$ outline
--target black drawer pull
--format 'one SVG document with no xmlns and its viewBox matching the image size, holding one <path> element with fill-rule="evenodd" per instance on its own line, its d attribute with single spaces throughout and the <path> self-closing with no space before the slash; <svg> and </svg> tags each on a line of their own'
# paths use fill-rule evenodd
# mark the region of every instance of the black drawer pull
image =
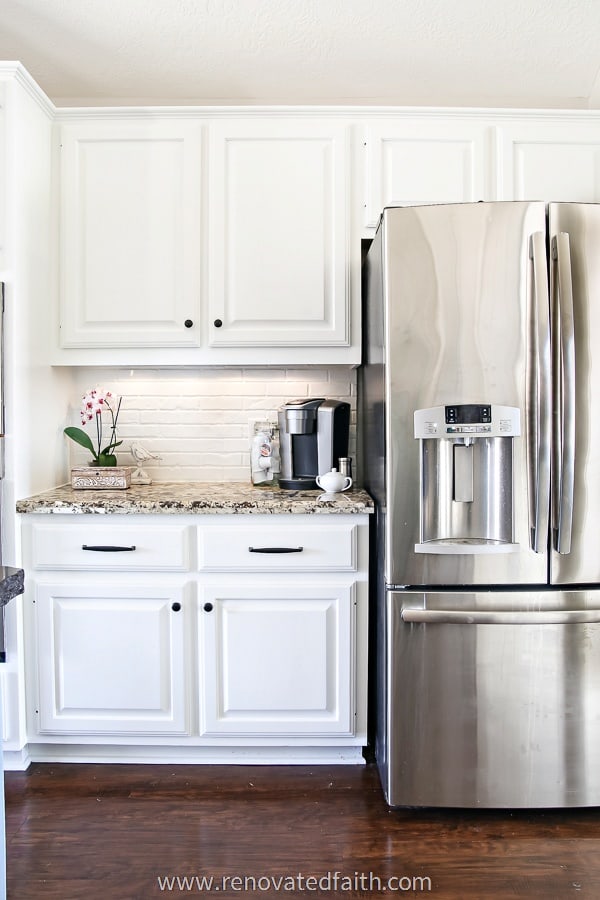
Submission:
<svg viewBox="0 0 600 900">
<path fill-rule="evenodd" d="M 304 548 L 301 546 L 296 548 L 288 547 L 265 547 L 259 548 L 249 547 L 249 552 L 254 553 L 277 554 L 295 553 L 302 552 Z"/>
<path fill-rule="evenodd" d="M 213 609 L 213 604 L 209 602 L 206 602 L 203 606 L 203 610 L 206 612 L 211 612 Z"/>
<path fill-rule="evenodd" d="M 108 545 L 82 545 L 82 550 L 86 551 L 103 552 L 129 552 L 137 550 L 135 545 L 130 546 Z"/>
</svg>

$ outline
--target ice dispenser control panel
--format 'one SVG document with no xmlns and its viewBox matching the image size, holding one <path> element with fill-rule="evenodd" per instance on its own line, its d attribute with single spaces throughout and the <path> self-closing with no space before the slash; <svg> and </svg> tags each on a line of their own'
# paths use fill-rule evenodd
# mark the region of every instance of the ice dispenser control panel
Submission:
<svg viewBox="0 0 600 900">
<path fill-rule="evenodd" d="M 481 403 L 479 404 L 454 404 L 417 410 L 414 414 L 414 437 L 418 439 L 437 438 L 484 437 L 515 437 L 520 435 L 520 410 L 514 407 Z"/>
</svg>

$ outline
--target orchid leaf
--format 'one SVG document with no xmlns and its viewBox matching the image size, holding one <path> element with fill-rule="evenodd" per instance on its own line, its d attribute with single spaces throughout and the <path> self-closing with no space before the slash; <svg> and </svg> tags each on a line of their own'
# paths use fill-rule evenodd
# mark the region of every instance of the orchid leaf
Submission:
<svg viewBox="0 0 600 900">
<path fill-rule="evenodd" d="M 96 451 L 92 442 L 88 434 L 78 427 L 69 426 L 69 427 L 64 428 L 64 434 L 71 439 L 91 452 L 94 458 L 96 457 Z"/>
<path fill-rule="evenodd" d="M 115 467 L 117 464 L 117 459 L 116 455 L 112 454 L 100 454 L 95 462 L 99 467 Z"/>
</svg>

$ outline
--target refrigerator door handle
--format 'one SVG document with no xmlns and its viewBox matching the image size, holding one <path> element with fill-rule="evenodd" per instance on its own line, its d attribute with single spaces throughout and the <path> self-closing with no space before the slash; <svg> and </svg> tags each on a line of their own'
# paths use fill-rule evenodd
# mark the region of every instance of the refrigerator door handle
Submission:
<svg viewBox="0 0 600 900">
<path fill-rule="evenodd" d="M 496 625 L 591 624 L 600 624 L 600 609 L 527 611 L 444 610 L 415 608 L 403 608 L 401 615 L 404 622 L 423 624 L 446 624 L 467 625 L 490 624 Z"/>
<path fill-rule="evenodd" d="M 575 457 L 575 355 L 574 312 L 569 234 L 562 232 L 552 238 L 552 267 L 551 294 L 553 313 L 553 363 L 554 381 L 553 392 L 555 408 L 554 431 L 553 541 L 555 550 L 562 554 L 570 553 L 573 515 Z"/>
<path fill-rule="evenodd" d="M 533 296 L 531 326 L 531 356 L 528 398 L 528 476 L 530 487 L 530 545 L 536 553 L 546 553 L 549 518 L 551 471 L 551 366 L 549 299 L 545 233 L 537 232 L 531 235 L 529 253 L 532 264 L 532 278 Z"/>
</svg>

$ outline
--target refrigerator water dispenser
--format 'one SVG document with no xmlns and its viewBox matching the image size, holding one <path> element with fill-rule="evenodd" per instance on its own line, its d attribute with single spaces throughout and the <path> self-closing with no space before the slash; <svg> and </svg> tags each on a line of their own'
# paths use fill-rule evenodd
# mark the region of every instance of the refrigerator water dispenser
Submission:
<svg viewBox="0 0 600 900">
<path fill-rule="evenodd" d="M 479 553 L 510 552 L 517 549 L 514 539 L 513 491 L 513 440 L 520 435 L 520 411 L 514 407 L 479 403 L 475 404 L 456 404 L 416 410 L 414 414 L 414 435 L 420 445 L 420 542 L 414 546 L 417 553 Z"/>
</svg>

